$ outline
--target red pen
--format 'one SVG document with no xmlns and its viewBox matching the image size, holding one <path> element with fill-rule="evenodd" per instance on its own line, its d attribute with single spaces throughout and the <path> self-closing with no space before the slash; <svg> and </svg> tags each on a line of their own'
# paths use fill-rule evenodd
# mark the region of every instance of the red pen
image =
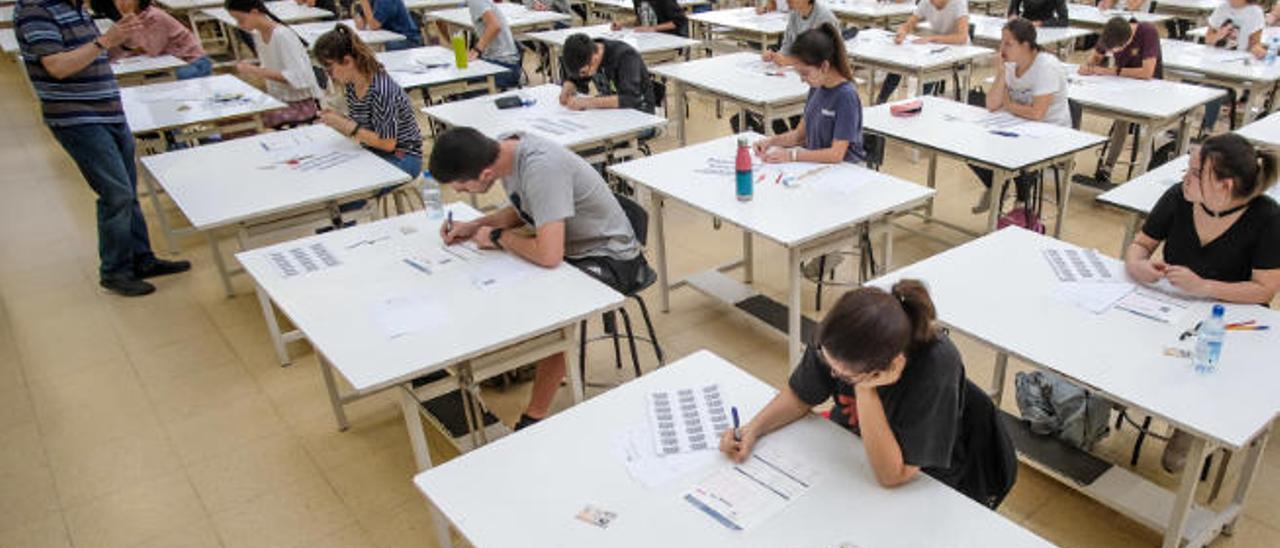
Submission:
<svg viewBox="0 0 1280 548">
<path fill-rule="evenodd" d="M 783 175 L 780 171 L 777 176 L 775 180 L 775 185 L 780 183 Z"/>
</svg>

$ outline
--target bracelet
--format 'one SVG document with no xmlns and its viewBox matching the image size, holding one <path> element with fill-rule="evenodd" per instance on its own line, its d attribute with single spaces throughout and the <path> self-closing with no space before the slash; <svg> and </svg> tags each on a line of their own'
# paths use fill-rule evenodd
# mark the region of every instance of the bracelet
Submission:
<svg viewBox="0 0 1280 548">
<path fill-rule="evenodd" d="M 792 162 L 796 162 L 798 157 L 798 148 L 794 147 L 790 149 L 790 161 Z"/>
<path fill-rule="evenodd" d="M 355 137 L 358 132 L 361 128 L 360 124 L 356 123 L 353 128 L 347 135 L 349 137 Z"/>
<path fill-rule="evenodd" d="M 100 42 L 99 38 L 95 38 L 92 42 L 100 51 L 107 51 L 109 48 L 104 45 Z"/>
</svg>

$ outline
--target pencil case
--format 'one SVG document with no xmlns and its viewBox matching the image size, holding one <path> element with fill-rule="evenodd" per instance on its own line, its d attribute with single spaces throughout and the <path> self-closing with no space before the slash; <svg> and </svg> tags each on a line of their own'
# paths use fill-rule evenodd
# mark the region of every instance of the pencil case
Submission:
<svg viewBox="0 0 1280 548">
<path fill-rule="evenodd" d="M 909 101 L 889 106 L 891 115 L 898 117 L 903 117 L 912 116 L 920 113 L 923 109 L 923 101 L 919 99 Z"/>
</svg>

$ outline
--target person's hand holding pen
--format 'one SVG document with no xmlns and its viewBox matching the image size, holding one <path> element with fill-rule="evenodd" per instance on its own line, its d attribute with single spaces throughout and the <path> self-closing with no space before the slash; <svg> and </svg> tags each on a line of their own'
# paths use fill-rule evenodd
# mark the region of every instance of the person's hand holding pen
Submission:
<svg viewBox="0 0 1280 548">
<path fill-rule="evenodd" d="M 1151 284 L 1155 283 L 1165 276 L 1168 266 L 1164 261 L 1160 259 L 1153 258 L 1145 260 L 1132 262 L 1127 269 L 1130 275 L 1136 280 L 1144 284 Z"/>
<path fill-rule="evenodd" d="M 359 128 L 358 123 L 342 114 L 332 110 L 327 109 L 320 112 L 320 118 L 323 123 L 346 136 L 354 136 Z"/>
<path fill-rule="evenodd" d="M 737 463 L 744 462 L 750 455 L 758 438 L 757 434 L 748 424 L 746 428 L 740 428 L 738 424 L 736 408 L 733 408 L 734 414 L 734 428 L 725 430 L 720 441 L 720 451 Z"/>
<path fill-rule="evenodd" d="M 905 29 L 901 29 L 894 35 L 894 44 L 902 44 L 905 40 L 907 36 L 907 33 Z"/>
<path fill-rule="evenodd" d="M 1189 268 L 1178 265 L 1172 265 L 1166 267 L 1164 274 L 1171 284 L 1176 288 L 1191 295 L 1199 297 L 1207 297 L 1209 292 L 1206 281 Z"/>
<path fill-rule="evenodd" d="M 452 222 L 448 221 L 441 225 L 441 238 L 446 245 L 452 245 L 466 241 L 472 238 L 478 231 L 480 227 L 479 222 Z"/>
<path fill-rule="evenodd" d="M 772 137 L 766 137 L 756 140 L 752 145 L 753 151 L 756 156 L 763 158 L 770 145 L 770 144 L 773 139 Z"/>
</svg>

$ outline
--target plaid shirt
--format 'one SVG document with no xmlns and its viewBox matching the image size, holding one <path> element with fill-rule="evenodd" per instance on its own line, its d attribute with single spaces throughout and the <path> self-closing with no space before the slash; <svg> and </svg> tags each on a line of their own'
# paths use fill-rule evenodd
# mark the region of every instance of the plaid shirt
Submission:
<svg viewBox="0 0 1280 548">
<path fill-rule="evenodd" d="M 31 83 L 41 103 L 43 115 L 47 126 L 58 127 L 92 124 L 125 123 L 125 118 L 115 77 L 105 52 L 101 52 L 96 59 L 80 71 L 61 80 L 54 78 L 45 68 L 41 61 L 42 57 L 69 51 L 91 42 L 100 35 L 91 17 L 80 3 L 73 4 L 68 0 L 18 0 L 14 13 L 14 28 L 23 60 Z"/>
</svg>

